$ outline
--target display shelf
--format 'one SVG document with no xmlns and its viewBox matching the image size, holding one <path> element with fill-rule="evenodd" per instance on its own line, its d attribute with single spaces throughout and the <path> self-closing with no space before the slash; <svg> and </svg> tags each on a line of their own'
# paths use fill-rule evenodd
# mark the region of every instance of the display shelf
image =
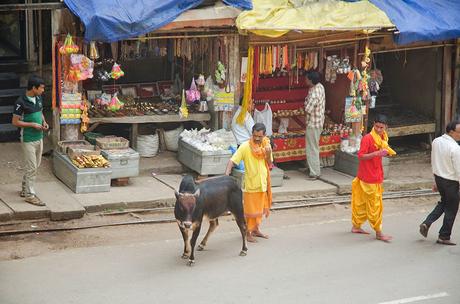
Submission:
<svg viewBox="0 0 460 304">
<path fill-rule="evenodd" d="M 159 123 L 172 122 L 195 121 L 208 121 L 212 118 L 209 113 L 190 113 L 187 118 L 182 118 L 177 114 L 153 115 L 134 116 L 116 117 L 99 117 L 101 118 L 94 117 L 90 118 L 90 124 L 95 123 L 125 123 L 129 124 L 138 123 Z"/>
</svg>

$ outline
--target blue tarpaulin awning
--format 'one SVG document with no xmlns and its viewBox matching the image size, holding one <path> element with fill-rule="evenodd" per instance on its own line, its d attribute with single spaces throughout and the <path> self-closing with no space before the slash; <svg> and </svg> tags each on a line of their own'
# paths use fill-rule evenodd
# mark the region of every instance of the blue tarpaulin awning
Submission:
<svg viewBox="0 0 460 304">
<path fill-rule="evenodd" d="M 371 0 L 369 1 L 383 11 L 396 26 L 399 32 L 395 37 L 395 41 L 399 44 L 407 44 L 420 41 L 436 41 L 460 38 L 460 0 L 454 0 Z"/>
<path fill-rule="evenodd" d="M 85 26 L 85 40 L 89 41 L 93 40 L 107 42 L 112 42 L 139 36 L 153 31 L 173 21 L 182 13 L 197 6 L 203 2 L 203 0 L 119 0 L 115 1 L 111 0 L 63 0 L 68 8 L 77 16 L 78 16 Z M 223 0 L 225 4 L 242 9 L 252 9 L 252 4 L 251 0 Z"/>
</svg>

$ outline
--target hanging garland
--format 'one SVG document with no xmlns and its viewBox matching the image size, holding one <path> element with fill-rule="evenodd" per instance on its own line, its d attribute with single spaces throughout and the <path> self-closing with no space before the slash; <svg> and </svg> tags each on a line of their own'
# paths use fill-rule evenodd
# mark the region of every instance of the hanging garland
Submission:
<svg viewBox="0 0 460 304">
<path fill-rule="evenodd" d="M 243 125 L 244 123 L 245 117 L 250 105 L 252 101 L 252 84 L 253 76 L 254 54 L 254 50 L 253 46 L 250 46 L 248 50 L 247 76 L 246 81 L 244 87 L 244 93 L 243 98 L 242 109 L 239 114 L 239 115 L 236 120 L 238 124 Z"/>
</svg>

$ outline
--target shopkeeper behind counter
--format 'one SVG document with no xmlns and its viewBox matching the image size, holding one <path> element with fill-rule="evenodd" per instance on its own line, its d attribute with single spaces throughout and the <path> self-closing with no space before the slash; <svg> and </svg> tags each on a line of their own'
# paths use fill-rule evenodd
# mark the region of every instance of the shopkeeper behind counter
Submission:
<svg viewBox="0 0 460 304">
<path fill-rule="evenodd" d="M 241 125 L 237 121 L 237 119 L 243 109 L 242 106 L 243 98 L 240 98 L 239 106 L 234 115 L 232 119 L 232 126 L 231 124 L 232 131 L 236 139 L 238 147 L 245 142 L 249 140 L 252 134 L 252 129 L 255 123 L 250 113 L 252 110 L 252 102 L 250 105 L 248 110 L 245 115 L 244 121 Z"/>
</svg>

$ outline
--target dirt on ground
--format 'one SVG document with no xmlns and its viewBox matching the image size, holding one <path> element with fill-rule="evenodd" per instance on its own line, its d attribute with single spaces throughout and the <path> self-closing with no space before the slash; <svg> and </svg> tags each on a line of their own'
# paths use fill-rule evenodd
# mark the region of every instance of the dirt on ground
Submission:
<svg viewBox="0 0 460 304">
<path fill-rule="evenodd" d="M 162 239 L 170 239 L 175 240 L 180 239 L 180 234 L 173 218 L 172 210 L 166 210 L 162 212 L 130 212 L 117 215 L 99 214 L 90 214 L 81 219 L 62 222 L 40 221 L 32 221 L 17 223 L 0 224 L 0 260 L 6 260 L 19 259 L 51 253 L 69 249 L 91 247 L 121 245 L 150 242 Z M 332 218 L 342 218 L 346 221 L 350 216 L 349 204 L 335 204 L 323 206 L 299 208 L 272 212 L 268 221 L 264 220 L 264 227 L 270 227 L 270 223 L 287 222 L 294 224 L 328 220 Z M 435 204 L 438 197 L 430 195 L 418 197 L 398 199 L 389 199 L 384 201 L 385 213 L 394 213 L 423 208 L 424 213 L 420 215 L 421 220 Z M 124 223 L 133 223 L 128 225 L 113 226 L 76 230 L 49 232 L 37 232 L 14 235 L 3 235 L 6 231 L 21 230 L 35 230 L 51 228 L 73 228 Z M 220 221 L 219 230 L 230 231 L 237 229 L 232 216 L 223 216 Z M 207 223 L 202 230 L 202 237 L 207 227 Z M 147 221 L 152 221 L 158 223 L 144 223 Z"/>
</svg>

